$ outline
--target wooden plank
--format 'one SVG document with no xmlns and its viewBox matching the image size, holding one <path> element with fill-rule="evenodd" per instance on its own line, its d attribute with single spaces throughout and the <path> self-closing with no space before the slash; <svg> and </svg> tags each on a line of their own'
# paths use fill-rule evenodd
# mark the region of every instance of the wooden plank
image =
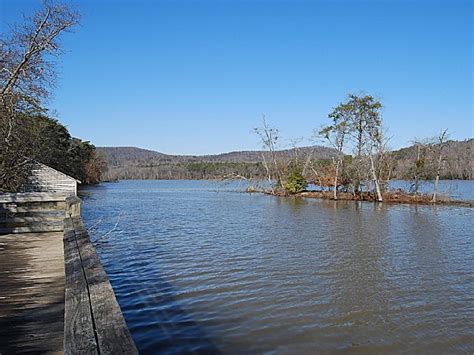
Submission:
<svg viewBox="0 0 474 355">
<path fill-rule="evenodd" d="M 111 285 L 98 257 L 94 247 L 91 243 L 87 232 L 80 217 L 73 219 L 76 232 L 76 236 L 85 273 L 88 284 L 93 316 L 95 324 L 100 352 L 102 354 L 139 354 L 133 341 L 119 306 L 117 302 Z"/>
<path fill-rule="evenodd" d="M 42 214 L 43 215 L 31 216 L 17 216 L 19 215 L 11 216 L 1 216 L 0 214 L 0 224 L 3 223 L 7 224 L 8 223 L 35 223 L 54 222 L 63 223 L 65 216 L 63 215 L 58 216 L 54 215 L 50 215 Z"/>
<path fill-rule="evenodd" d="M 13 227 L 0 227 L 0 237 L 1 239 L 3 235 L 13 233 L 18 233 L 22 234 L 26 233 L 30 233 L 53 232 L 61 232 L 64 230 L 64 226 L 61 224 L 57 225 L 46 225 L 48 226 L 42 225 L 31 226 Z"/>
<path fill-rule="evenodd" d="M 65 271 L 65 312 L 64 335 L 64 354 L 98 354 L 98 347 L 94 332 L 93 322 L 87 283 L 84 272 L 82 267 L 82 263 L 77 245 L 74 227 L 71 220 L 67 219 L 65 222 L 64 245 Z"/>
<path fill-rule="evenodd" d="M 67 195 L 63 194 L 52 193 L 42 192 L 30 192 L 26 193 L 13 193 L 15 194 L 8 193 L 0 194 L 0 203 L 14 203 L 12 202 L 18 203 L 29 202 L 48 201 L 52 202 L 53 201 L 65 201 Z"/>
<path fill-rule="evenodd" d="M 61 232 L 62 231 L 64 230 L 64 223 L 61 221 L 52 221 L 48 222 L 27 223 L 15 222 L 0 222 L 0 227 L 3 228 L 24 228 L 24 229 L 27 233 L 32 231 L 37 232 L 41 232 L 43 228 L 44 229 L 59 228 Z"/>
<path fill-rule="evenodd" d="M 40 229 L 43 227 L 55 227 L 60 226 L 62 231 L 64 228 L 64 222 L 63 224 L 64 217 L 62 218 L 56 219 L 49 221 L 45 221 L 47 220 L 34 222 L 33 221 L 24 223 L 25 222 L 17 221 L 0 221 L 0 227 L 16 227 L 35 228 Z"/>
<path fill-rule="evenodd" d="M 56 201 L 50 202 L 44 201 L 46 202 L 37 202 L 1 203 L 0 201 L 0 211 L 16 213 L 17 212 L 33 212 L 54 211 L 64 211 L 66 208 L 66 201 Z"/>
<path fill-rule="evenodd" d="M 26 353 L 30 354 L 47 353 L 62 353 L 63 349 L 64 295 L 64 277 L 63 238 L 62 233 L 21 234 L 2 236 L 0 240 L 0 354 L 7 354 Z"/>
<path fill-rule="evenodd" d="M 4 210 L 0 208 L 0 219 L 10 217 L 44 217 L 60 217 L 64 219 L 66 215 L 64 210 L 55 210 L 35 211 L 25 210 L 21 212 L 18 211 L 16 212 Z"/>
</svg>

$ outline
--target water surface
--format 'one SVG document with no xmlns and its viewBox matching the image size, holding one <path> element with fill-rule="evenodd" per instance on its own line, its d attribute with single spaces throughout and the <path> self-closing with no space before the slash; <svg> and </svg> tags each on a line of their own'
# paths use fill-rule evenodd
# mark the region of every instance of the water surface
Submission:
<svg viewBox="0 0 474 355">
<path fill-rule="evenodd" d="M 89 188 L 84 191 L 83 215 L 112 284 L 136 344 L 143 353 L 217 352 L 228 353 L 319 353 L 345 351 L 369 353 L 472 353 L 474 349 L 474 245 L 473 210 L 468 208 L 378 204 L 293 198 L 282 198 L 232 191 L 232 187 L 204 181 L 126 181 Z"/>
</svg>

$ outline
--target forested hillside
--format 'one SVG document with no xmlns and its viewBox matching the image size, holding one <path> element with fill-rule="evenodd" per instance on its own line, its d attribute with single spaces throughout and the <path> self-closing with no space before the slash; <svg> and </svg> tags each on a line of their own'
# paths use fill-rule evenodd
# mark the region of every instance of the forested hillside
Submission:
<svg viewBox="0 0 474 355">
<path fill-rule="evenodd" d="M 440 178 L 444 179 L 453 179 L 472 180 L 474 177 L 474 138 L 462 141 L 447 141 L 443 149 L 443 160 Z M 423 168 L 423 179 L 433 179 L 435 172 L 435 163 L 431 156 L 430 147 L 422 142 L 399 150 L 393 151 L 392 156 L 395 162 L 394 166 L 393 177 L 401 179 L 409 179 L 413 178 L 413 171 L 414 163 L 418 158 L 419 164 L 418 168 Z"/>
<path fill-rule="evenodd" d="M 106 180 L 129 179 L 209 179 L 241 176 L 248 178 L 265 178 L 263 159 L 270 160 L 269 152 L 263 151 L 242 151 L 213 155 L 201 156 L 169 155 L 154 151 L 132 147 L 98 147 L 97 151 L 105 157 L 108 167 L 108 173 L 104 175 Z M 463 141 L 448 141 L 444 150 L 445 155 L 441 177 L 445 179 L 473 179 L 474 173 L 474 168 L 472 160 L 474 149 L 474 139 Z M 412 170 L 418 154 L 417 145 L 390 152 L 393 170 L 391 178 L 404 179 L 409 179 L 413 178 Z M 303 162 L 309 157 L 313 160 L 324 162 L 329 160 L 335 153 L 334 149 L 318 146 L 276 151 L 277 157 L 281 160 L 287 160 L 298 159 Z M 432 161 L 429 157 L 429 152 L 422 152 L 425 156 L 424 179 L 433 178 L 434 167 L 430 168 Z"/>
<path fill-rule="evenodd" d="M 262 159 L 270 160 L 270 153 L 265 151 L 242 151 L 213 155 L 199 156 L 169 155 L 149 150 L 132 147 L 98 147 L 97 149 L 106 159 L 108 166 L 107 178 L 111 180 L 122 179 L 207 179 L 231 177 L 237 175 L 248 178 L 265 178 L 265 170 Z M 303 160 L 309 157 L 313 159 L 330 159 L 335 153 L 333 149 L 319 146 L 313 146 L 276 151 L 276 155 L 281 160 L 299 159 Z"/>
</svg>

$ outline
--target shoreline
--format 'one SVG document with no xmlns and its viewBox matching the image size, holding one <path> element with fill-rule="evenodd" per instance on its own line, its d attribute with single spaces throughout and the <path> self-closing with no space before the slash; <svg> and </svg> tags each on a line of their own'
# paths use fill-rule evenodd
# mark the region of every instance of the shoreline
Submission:
<svg viewBox="0 0 474 355">
<path fill-rule="evenodd" d="M 338 198 L 334 199 L 333 191 L 319 191 L 303 191 L 298 193 L 292 194 L 282 191 L 271 192 L 265 191 L 263 193 L 270 195 L 281 197 L 301 197 L 315 199 L 338 201 L 359 201 L 377 203 L 402 204 L 442 206 L 452 206 L 472 208 L 474 207 L 474 201 L 466 200 L 454 200 L 444 197 L 440 197 L 436 202 L 432 202 L 432 194 L 420 194 L 416 195 L 400 191 L 391 191 L 383 193 L 383 201 L 377 201 L 375 194 L 368 192 L 364 192 L 360 195 L 356 195 L 351 192 L 338 192 Z"/>
</svg>

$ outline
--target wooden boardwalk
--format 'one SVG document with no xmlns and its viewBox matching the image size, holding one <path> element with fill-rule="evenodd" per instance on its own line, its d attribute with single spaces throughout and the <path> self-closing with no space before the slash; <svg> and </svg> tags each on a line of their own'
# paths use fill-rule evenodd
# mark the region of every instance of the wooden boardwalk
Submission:
<svg viewBox="0 0 474 355">
<path fill-rule="evenodd" d="M 64 294 L 65 276 L 64 271 L 63 236 L 63 232 L 9 234 L 0 236 L 0 354 L 33 353 L 63 353 L 64 304 Z"/>
<path fill-rule="evenodd" d="M 42 354 L 138 354 L 107 276 L 101 264 L 80 216 L 80 200 L 76 197 L 70 197 L 48 194 L 35 194 L 0 195 L 0 355 L 21 353 Z"/>
</svg>

